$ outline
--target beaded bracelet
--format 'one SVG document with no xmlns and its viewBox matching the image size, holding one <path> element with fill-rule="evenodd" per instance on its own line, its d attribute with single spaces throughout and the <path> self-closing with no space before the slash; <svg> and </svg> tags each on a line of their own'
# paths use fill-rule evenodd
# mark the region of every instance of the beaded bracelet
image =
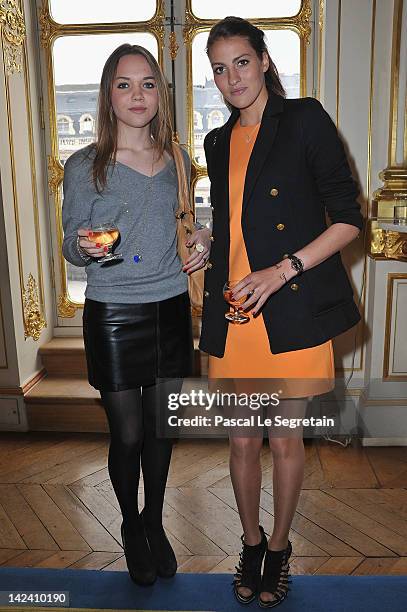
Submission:
<svg viewBox="0 0 407 612">
<path fill-rule="evenodd" d="M 82 260 L 86 262 L 89 262 L 92 258 L 84 252 L 82 248 L 79 243 L 80 241 L 80 237 L 78 234 L 77 238 L 76 243 L 78 253 Z"/>
</svg>

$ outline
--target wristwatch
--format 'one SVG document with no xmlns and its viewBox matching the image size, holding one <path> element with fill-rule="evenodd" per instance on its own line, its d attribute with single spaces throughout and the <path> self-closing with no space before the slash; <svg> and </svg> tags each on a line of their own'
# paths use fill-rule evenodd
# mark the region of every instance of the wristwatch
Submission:
<svg viewBox="0 0 407 612">
<path fill-rule="evenodd" d="M 298 276 L 304 272 L 304 265 L 302 260 L 301 259 L 294 255 L 287 255 L 287 258 L 290 260 L 292 269 L 296 271 Z"/>
</svg>

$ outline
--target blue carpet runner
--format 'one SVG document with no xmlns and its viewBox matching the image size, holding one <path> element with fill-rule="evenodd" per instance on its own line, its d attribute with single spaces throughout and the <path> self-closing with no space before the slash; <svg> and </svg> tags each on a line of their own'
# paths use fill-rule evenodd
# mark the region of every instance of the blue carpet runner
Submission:
<svg viewBox="0 0 407 612">
<path fill-rule="evenodd" d="M 0 567 L 0 591 L 70 591 L 70 607 L 88 610 L 117 610 L 227 612 L 260 610 L 256 601 L 245 607 L 234 600 L 231 584 L 233 577 L 229 574 L 178 574 L 171 580 L 158 579 L 152 587 L 139 587 L 132 582 L 126 572 Z M 289 596 L 278 608 L 278 612 L 405 612 L 407 608 L 407 576 L 315 576 L 293 576 Z M 20 610 L 38 610 L 38 607 L 22 608 Z"/>
</svg>

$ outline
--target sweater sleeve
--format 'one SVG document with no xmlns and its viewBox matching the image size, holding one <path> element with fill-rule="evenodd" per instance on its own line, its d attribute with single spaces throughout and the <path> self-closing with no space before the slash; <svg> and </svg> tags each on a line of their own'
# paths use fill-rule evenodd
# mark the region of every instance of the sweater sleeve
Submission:
<svg viewBox="0 0 407 612">
<path fill-rule="evenodd" d="M 302 115 L 302 131 L 308 164 L 316 182 L 319 193 L 332 223 L 343 223 L 353 225 L 362 230 L 363 224 L 363 218 L 360 211 L 360 206 L 356 199 L 360 193 L 355 181 L 352 176 L 343 145 L 333 121 L 317 99 L 307 97 L 304 101 L 304 111 Z"/>
<path fill-rule="evenodd" d="M 83 267 L 93 262 L 91 258 L 85 259 L 80 255 L 77 245 L 77 230 L 80 228 L 85 228 L 90 226 L 92 205 L 97 195 L 90 177 L 90 160 L 79 151 L 71 156 L 66 162 L 64 168 L 62 220 L 64 235 L 62 250 L 64 258 L 72 264 L 79 267 Z"/>
</svg>

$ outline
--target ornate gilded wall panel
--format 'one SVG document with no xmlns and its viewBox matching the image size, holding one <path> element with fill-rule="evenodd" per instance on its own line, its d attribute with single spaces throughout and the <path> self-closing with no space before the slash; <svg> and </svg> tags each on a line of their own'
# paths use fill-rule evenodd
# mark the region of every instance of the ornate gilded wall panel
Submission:
<svg viewBox="0 0 407 612">
<path fill-rule="evenodd" d="M 11 75 L 17 72 L 22 72 L 23 68 L 23 45 L 26 35 L 26 31 L 23 14 L 20 7 L 18 0 L 0 0 L 0 24 L 2 36 L 3 48 L 3 55 L 6 74 Z"/>
<path fill-rule="evenodd" d="M 42 329 L 47 326 L 41 311 L 39 297 L 38 286 L 31 272 L 28 277 L 27 285 L 24 290 L 23 299 L 23 303 L 25 327 L 25 338 L 31 337 L 35 340 L 38 340 Z"/>
<path fill-rule="evenodd" d="M 0 23 L 4 70 L 4 84 L 8 132 L 11 188 L 14 208 L 14 220 L 22 315 L 25 338 L 31 337 L 37 341 L 40 332 L 46 325 L 44 314 L 44 302 L 42 282 L 42 265 L 41 261 L 35 162 L 34 155 L 29 71 L 26 52 L 26 27 L 22 5 L 15 0 L 0 0 Z M 37 255 L 39 286 L 34 281 L 35 291 L 30 279 L 26 290 L 24 284 L 24 260 L 28 258 L 27 250 L 31 244 Z M 30 169 L 30 182 L 26 178 L 27 165 Z M 26 222 L 22 224 L 19 219 L 24 217 Z M 35 227 L 34 234 L 30 229 L 30 225 Z M 33 260 L 30 252 L 30 265 Z M 19 179 L 23 174 L 25 180 Z"/>
</svg>

